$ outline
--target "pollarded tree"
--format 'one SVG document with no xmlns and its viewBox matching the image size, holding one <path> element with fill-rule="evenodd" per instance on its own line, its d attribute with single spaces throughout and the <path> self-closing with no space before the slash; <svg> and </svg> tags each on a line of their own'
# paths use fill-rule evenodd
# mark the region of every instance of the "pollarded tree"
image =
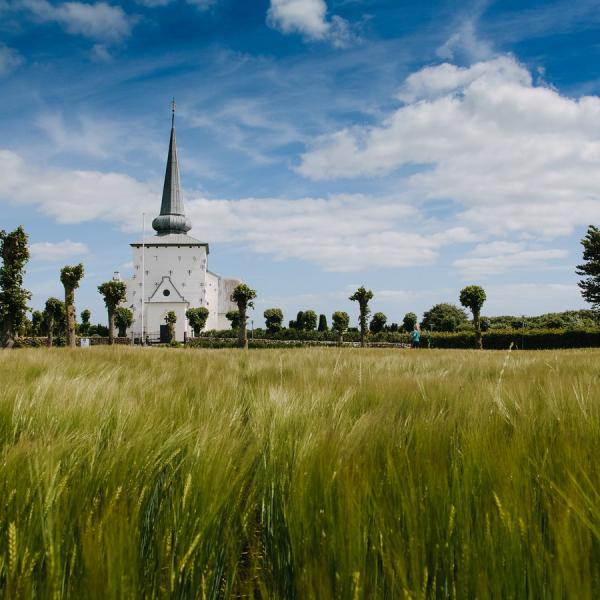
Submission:
<svg viewBox="0 0 600 600">
<path fill-rule="evenodd" d="M 232 331 L 233 330 L 238 330 L 239 328 L 240 320 L 240 316 L 239 311 L 235 310 L 231 310 L 226 313 L 226 317 L 230 322 Z"/>
<path fill-rule="evenodd" d="M 57 323 L 64 319 L 65 309 L 63 302 L 56 298 L 52 297 L 47 299 L 45 306 L 45 317 L 47 332 L 47 346 L 52 348 L 56 323 Z"/>
<path fill-rule="evenodd" d="M 403 328 L 409 333 L 413 331 L 418 319 L 416 314 L 413 312 L 409 312 L 404 315 L 403 321 Z"/>
<path fill-rule="evenodd" d="M 378 312 L 373 315 L 373 316 L 369 326 L 370 331 L 373 333 L 379 333 L 383 331 L 387 322 L 387 317 L 384 313 Z"/>
<path fill-rule="evenodd" d="M 191 308 L 186 311 L 186 317 L 194 333 L 195 338 L 196 337 L 200 336 L 201 332 L 204 328 L 206 324 L 209 314 L 209 309 L 205 307 L 200 307 L 196 308 Z"/>
<path fill-rule="evenodd" d="M 84 274 L 84 268 L 82 263 L 75 266 L 66 266 L 61 269 L 60 278 L 65 290 L 65 309 L 67 340 L 67 345 L 71 347 L 76 347 L 75 326 L 75 289 L 77 289 Z"/>
<path fill-rule="evenodd" d="M 480 318 L 481 313 L 481 309 L 486 299 L 486 294 L 483 288 L 475 285 L 471 285 L 464 288 L 460 293 L 460 301 L 463 306 L 471 310 L 473 317 L 473 323 L 475 331 L 476 345 L 477 349 L 483 349 L 483 345 L 482 338 Z"/>
<path fill-rule="evenodd" d="M 321 332 L 326 332 L 329 330 L 326 315 L 320 313 L 319 318 L 318 331 Z"/>
<path fill-rule="evenodd" d="M 373 297 L 373 291 L 367 290 L 362 285 L 349 299 L 352 301 L 357 301 L 359 304 L 359 313 L 360 339 L 361 347 L 365 347 L 365 339 L 367 332 L 368 322 L 368 318 L 370 311 L 368 304 Z"/>
<path fill-rule="evenodd" d="M 317 314 L 312 310 L 308 310 L 303 313 L 303 325 L 302 329 L 308 331 L 314 331 L 317 326 Z"/>
<path fill-rule="evenodd" d="M 265 323 L 267 332 L 273 334 L 279 332 L 282 328 L 283 317 L 283 313 L 281 309 L 277 308 L 269 308 L 264 311 L 263 315 L 265 319 Z"/>
<path fill-rule="evenodd" d="M 173 311 L 169 311 L 166 315 L 164 320 L 168 326 L 169 338 L 169 342 L 173 342 L 175 339 L 175 325 L 177 321 L 177 314 Z"/>
<path fill-rule="evenodd" d="M 340 344 L 342 342 L 344 333 L 348 330 L 349 322 L 349 316 L 347 312 L 341 311 L 337 311 L 332 314 L 332 330 L 338 334 Z"/>
<path fill-rule="evenodd" d="M 111 280 L 98 286 L 98 290 L 103 297 L 108 312 L 109 334 L 109 345 L 115 344 L 114 343 L 115 312 L 120 303 L 124 301 L 126 297 L 126 284 L 122 281 Z"/>
<path fill-rule="evenodd" d="M 129 308 L 123 307 L 118 307 L 115 312 L 115 324 L 118 329 L 118 335 L 122 338 L 127 336 L 126 330 L 133 324 L 134 319 L 133 312 Z"/>
<path fill-rule="evenodd" d="M 586 301 L 591 304 L 594 310 L 600 310 L 600 229 L 590 224 L 586 235 L 581 241 L 583 248 L 583 259 L 585 262 L 577 267 L 576 273 L 585 277 L 578 284 L 581 289 L 581 294 Z"/>
<path fill-rule="evenodd" d="M 79 327 L 80 334 L 85 335 L 89 335 L 90 325 L 91 313 L 89 309 L 84 309 L 80 314 L 81 320 L 81 324 Z"/>
<path fill-rule="evenodd" d="M 247 332 L 247 309 L 254 306 L 253 301 L 256 297 L 256 291 L 250 288 L 245 284 L 241 283 L 235 288 L 231 296 L 231 301 L 238 305 L 239 319 L 238 342 L 240 347 L 246 349 L 248 348 Z"/>
<path fill-rule="evenodd" d="M 31 293 L 23 288 L 24 267 L 29 259 L 28 237 L 23 228 L 20 226 L 12 232 L 0 231 L 0 255 L 2 259 L 2 266 L 0 270 L 0 322 L 2 326 L 0 344 L 6 348 L 11 348 L 14 344 L 15 335 L 26 317 L 27 307 L 27 302 L 31 297 Z"/>
</svg>

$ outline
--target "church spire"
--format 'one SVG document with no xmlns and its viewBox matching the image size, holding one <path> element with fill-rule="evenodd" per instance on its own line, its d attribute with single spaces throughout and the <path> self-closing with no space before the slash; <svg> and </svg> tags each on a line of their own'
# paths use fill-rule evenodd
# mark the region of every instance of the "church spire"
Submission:
<svg viewBox="0 0 600 600">
<path fill-rule="evenodd" d="M 181 195 L 181 190 L 178 164 L 175 129 L 175 101 L 173 98 L 172 107 L 172 124 L 167 162 L 164 183 L 160 215 L 153 220 L 152 226 L 157 231 L 157 235 L 162 235 L 182 233 L 185 234 L 191 229 L 191 223 L 189 218 L 185 216 L 183 202 Z"/>
</svg>

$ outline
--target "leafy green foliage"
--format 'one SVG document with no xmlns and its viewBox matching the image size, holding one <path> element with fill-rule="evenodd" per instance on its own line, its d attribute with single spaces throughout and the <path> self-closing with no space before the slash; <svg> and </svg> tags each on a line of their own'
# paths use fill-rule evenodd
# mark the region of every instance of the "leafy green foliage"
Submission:
<svg viewBox="0 0 600 600">
<path fill-rule="evenodd" d="M 403 327 L 406 332 L 412 332 L 418 320 L 417 315 L 413 312 L 409 312 L 404 315 L 403 321 Z"/>
<path fill-rule="evenodd" d="M 332 314 L 332 330 L 336 332 L 341 340 L 343 335 L 347 331 L 349 324 L 350 319 L 348 313 L 341 311 L 337 311 Z"/>
<path fill-rule="evenodd" d="M 373 292 L 370 290 L 366 290 L 365 286 L 360 286 L 353 295 L 349 297 L 349 300 L 358 302 L 359 306 L 359 321 L 361 336 L 361 345 L 365 346 L 365 338 L 367 333 L 368 323 L 368 318 L 370 311 L 368 304 L 373 297 Z"/>
<path fill-rule="evenodd" d="M 0 322 L 2 326 L 0 344 L 4 347 L 11 347 L 14 343 L 16 333 L 26 317 L 27 309 L 27 303 L 31 296 L 30 292 L 23 288 L 23 280 L 25 269 L 25 265 L 29 259 L 28 237 L 23 228 L 20 226 L 12 232 L 0 231 L 0 256 L 2 260 L 2 267 L 0 267 Z"/>
<path fill-rule="evenodd" d="M 468 321 L 467 315 L 464 310 L 454 305 L 447 303 L 440 303 L 432 307 L 429 311 L 425 312 L 421 325 L 422 329 L 430 329 L 432 326 L 435 331 L 453 332 L 457 330 L 460 325 Z"/>
<path fill-rule="evenodd" d="M 239 327 L 238 331 L 239 335 L 239 346 L 243 348 L 248 348 L 247 333 L 247 309 L 254 306 L 253 300 L 256 298 L 256 291 L 252 289 L 247 285 L 242 283 L 235 288 L 231 296 L 231 301 L 237 304 L 239 315 Z"/>
<path fill-rule="evenodd" d="M 51 297 L 46 300 L 45 307 L 45 326 L 47 334 L 47 343 L 50 348 L 54 344 L 54 335 L 59 335 L 64 332 L 65 320 L 65 304 L 57 298 Z"/>
<path fill-rule="evenodd" d="M 125 282 L 112 280 L 98 286 L 98 290 L 104 298 L 106 308 L 107 306 L 109 327 L 109 342 L 112 346 L 114 342 L 115 311 L 120 303 L 125 301 L 126 297 L 126 286 Z"/>
<path fill-rule="evenodd" d="M 381 312 L 376 312 L 373 316 L 369 326 L 371 333 L 379 333 L 384 331 L 387 321 L 387 316 Z"/>
<path fill-rule="evenodd" d="M 317 327 L 317 314 L 312 310 L 306 310 L 303 315 L 303 325 L 302 329 L 306 331 L 314 331 Z"/>
<path fill-rule="evenodd" d="M 284 316 L 282 310 L 278 308 L 270 308 L 265 310 L 263 314 L 265 321 L 266 328 L 269 333 L 275 333 L 281 330 Z"/>
<path fill-rule="evenodd" d="M 577 267 L 576 273 L 585 277 L 578 284 L 581 289 L 582 296 L 596 310 L 600 310 L 600 229 L 590 224 L 586 235 L 581 241 L 583 248 L 583 263 Z"/>
<path fill-rule="evenodd" d="M 477 348 L 481 349 L 483 348 L 480 322 L 481 309 L 486 299 L 486 294 L 483 288 L 475 285 L 471 285 L 462 289 L 460 293 L 460 301 L 463 306 L 471 310 L 473 317 L 473 323 L 475 331 L 475 344 Z"/>
<path fill-rule="evenodd" d="M 90 329 L 90 325 L 91 313 L 89 309 L 84 309 L 80 314 L 81 319 L 81 323 L 79 326 L 79 334 L 83 336 L 89 335 Z"/>
<path fill-rule="evenodd" d="M 239 329 L 240 321 L 240 316 L 239 311 L 235 310 L 231 310 L 233 311 L 228 311 L 226 314 L 226 318 L 230 321 L 232 330 L 237 330 Z"/>
<path fill-rule="evenodd" d="M 123 307 L 118 307 L 115 312 L 115 324 L 119 330 L 118 337 L 126 337 L 127 334 L 126 331 L 133 323 L 134 319 L 133 312 L 129 308 Z"/>
<path fill-rule="evenodd" d="M 70 347 L 75 347 L 76 343 L 75 332 L 76 327 L 75 320 L 74 292 L 79 286 L 79 284 L 84 274 L 84 268 L 82 263 L 75 266 L 66 266 L 61 269 L 60 279 L 65 291 L 65 314 L 66 320 L 67 342 Z"/>
<path fill-rule="evenodd" d="M 186 317 L 192 328 L 196 337 L 200 335 L 206 324 L 207 320 L 209 316 L 209 309 L 206 307 L 200 307 L 196 308 L 191 308 L 186 311 Z"/>
</svg>

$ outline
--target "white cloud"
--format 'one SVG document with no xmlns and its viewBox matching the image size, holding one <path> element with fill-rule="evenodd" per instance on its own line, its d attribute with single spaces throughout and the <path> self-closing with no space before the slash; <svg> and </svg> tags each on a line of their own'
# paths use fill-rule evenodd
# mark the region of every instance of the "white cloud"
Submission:
<svg viewBox="0 0 600 600">
<path fill-rule="evenodd" d="M 298 171 L 305 176 L 318 180 L 342 178 L 387 176 L 404 165 L 423 166 L 406 179 L 402 196 L 422 201 L 451 199 L 464 208 L 458 219 L 469 226 L 498 235 L 513 231 L 545 238 L 568 234 L 577 226 L 600 220 L 600 97 L 568 98 L 547 87 L 533 85 L 530 72 L 511 57 L 506 56 L 464 68 L 446 64 L 424 69 L 408 77 L 398 95 L 404 103 L 377 126 L 344 129 L 318 139 L 303 156 Z"/>
<path fill-rule="evenodd" d="M 66 260 L 75 257 L 79 257 L 87 254 L 89 250 L 85 243 L 77 242 L 73 242 L 69 240 L 55 243 L 51 242 L 37 242 L 30 245 L 31 256 L 34 261 L 54 262 Z"/>
<path fill-rule="evenodd" d="M 477 37 L 474 19 L 471 17 L 463 22 L 456 32 L 452 34 L 448 40 L 441 46 L 437 49 L 436 54 L 441 58 L 445 60 L 452 60 L 457 56 L 463 56 L 470 61 L 475 61 L 489 59 L 493 54 L 491 46 L 488 42 L 481 40 Z"/>
<path fill-rule="evenodd" d="M 46 0 L 23 0 L 22 6 L 27 9 L 41 22 L 55 22 L 63 26 L 67 32 L 76 35 L 81 35 L 92 39 L 116 42 L 129 36 L 135 20 L 125 13 L 121 7 L 110 5 L 104 2 L 97 2 L 93 4 L 88 4 L 80 2 L 63 2 L 57 5 L 52 4 Z"/>
<path fill-rule="evenodd" d="M 194 235 L 214 241 L 233 243 L 278 259 L 295 259 L 304 260 L 330 271 L 358 271 L 370 269 L 415 266 L 435 263 L 442 247 L 476 239 L 466 228 L 460 227 L 436 230 L 423 221 L 415 208 L 400 202 L 395 198 L 376 198 L 360 195 L 338 195 L 325 198 L 281 199 L 247 198 L 239 200 L 192 199 L 186 202 L 186 211 L 197 225 Z M 122 174 L 42 168 L 26 164 L 22 157 L 8 150 L 0 150 L 0 201 L 32 206 L 61 223 L 78 223 L 96 220 L 111 223 L 126 231 L 139 231 L 142 211 L 154 216 L 160 203 L 160 182 L 146 183 Z M 417 222 L 421 231 L 415 232 Z"/>
<path fill-rule="evenodd" d="M 348 22 L 341 17 L 334 15 L 328 21 L 327 14 L 327 5 L 325 0 L 272 0 L 267 14 L 267 23 L 273 28 L 277 29 L 283 33 L 298 33 L 310 40 L 328 40 L 336 47 L 345 47 L 355 42 L 357 38 Z"/>
<path fill-rule="evenodd" d="M 477 256 L 457 259 L 453 265 L 460 269 L 464 277 L 475 278 L 484 278 L 508 271 L 514 271 L 515 269 L 548 268 L 557 260 L 566 257 L 568 253 L 562 249 L 524 249 L 519 248 L 490 253 L 488 256 Z"/>
<path fill-rule="evenodd" d="M 0 44 L 0 76 L 6 75 L 13 71 L 23 64 L 24 60 L 22 56 L 18 51 L 3 44 Z"/>
</svg>

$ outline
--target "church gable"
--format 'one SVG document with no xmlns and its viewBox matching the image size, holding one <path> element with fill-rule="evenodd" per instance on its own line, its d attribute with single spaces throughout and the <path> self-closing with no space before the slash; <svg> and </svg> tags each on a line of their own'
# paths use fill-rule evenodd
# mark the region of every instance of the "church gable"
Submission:
<svg viewBox="0 0 600 600">
<path fill-rule="evenodd" d="M 148 302 L 157 303 L 178 303 L 187 302 L 174 285 L 169 276 L 163 276 L 162 280 L 150 298 Z"/>
</svg>

